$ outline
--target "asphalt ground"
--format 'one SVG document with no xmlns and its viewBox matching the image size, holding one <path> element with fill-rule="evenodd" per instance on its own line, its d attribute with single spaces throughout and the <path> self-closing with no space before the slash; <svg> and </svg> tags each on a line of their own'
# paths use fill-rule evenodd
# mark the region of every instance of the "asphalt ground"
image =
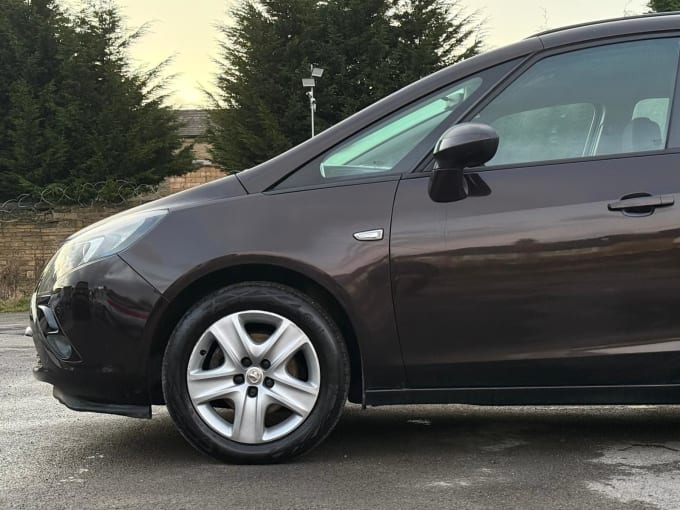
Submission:
<svg viewBox="0 0 680 510">
<path fill-rule="evenodd" d="M 483 508 L 562 509 L 680 508 L 680 406 L 478 408 L 470 406 L 411 406 L 363 409 L 349 405 L 335 431 L 319 448 L 290 464 L 266 466 L 236 466 L 217 463 L 193 450 L 179 435 L 163 407 L 154 407 L 153 421 L 69 411 L 51 397 L 51 387 L 32 378 L 35 355 L 31 340 L 21 335 L 27 323 L 25 314 L 0 314 L 0 508 L 83 508 L 362 509 L 479 509 Z"/>
</svg>

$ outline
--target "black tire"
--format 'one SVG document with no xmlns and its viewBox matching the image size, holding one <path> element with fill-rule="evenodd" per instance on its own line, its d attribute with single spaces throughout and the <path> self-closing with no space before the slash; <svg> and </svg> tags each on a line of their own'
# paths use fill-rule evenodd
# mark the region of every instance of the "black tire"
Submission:
<svg viewBox="0 0 680 510">
<path fill-rule="evenodd" d="M 320 305 L 301 292 L 283 285 L 266 282 L 249 282 L 228 286 L 204 297 L 183 316 L 170 337 L 163 360 L 162 383 L 165 401 L 173 421 L 184 438 L 198 450 L 219 460 L 234 463 L 254 464 L 282 462 L 307 452 L 322 442 L 333 429 L 340 417 L 347 397 L 350 374 L 347 348 L 338 327 Z M 277 314 L 293 322 L 307 334 L 317 354 L 321 371 L 321 381 L 317 400 L 313 409 L 304 422 L 286 436 L 271 442 L 258 444 L 247 444 L 235 442 L 216 432 L 205 423 L 194 407 L 188 392 L 186 376 L 189 358 L 197 341 L 210 325 L 230 314 L 247 310 L 260 310 Z"/>
</svg>

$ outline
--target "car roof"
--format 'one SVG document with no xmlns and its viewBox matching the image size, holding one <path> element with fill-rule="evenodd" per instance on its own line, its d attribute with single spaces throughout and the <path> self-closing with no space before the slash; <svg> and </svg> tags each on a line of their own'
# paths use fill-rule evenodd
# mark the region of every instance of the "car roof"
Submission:
<svg viewBox="0 0 680 510">
<path fill-rule="evenodd" d="M 676 16 L 680 15 L 680 11 L 671 11 L 673 12 L 652 13 L 630 16 L 611 18 L 600 20 L 596 20 L 550 29 L 534 34 L 529 37 L 538 37 L 546 35 L 565 31 L 579 28 L 588 27 L 624 21 L 637 20 L 643 20 L 669 16 Z"/>
<path fill-rule="evenodd" d="M 603 20 L 575 25 L 547 31 L 534 35 L 541 40 L 546 49 L 563 45 L 589 41 L 604 38 L 629 35 L 669 31 L 680 29 L 680 12 L 668 12 Z"/>
</svg>

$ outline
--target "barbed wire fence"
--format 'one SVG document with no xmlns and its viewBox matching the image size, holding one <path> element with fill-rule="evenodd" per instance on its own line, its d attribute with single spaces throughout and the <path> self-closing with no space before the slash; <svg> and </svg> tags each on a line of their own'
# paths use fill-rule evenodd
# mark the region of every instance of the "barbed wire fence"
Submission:
<svg viewBox="0 0 680 510">
<path fill-rule="evenodd" d="M 73 208 L 118 207 L 132 206 L 162 197 L 161 185 L 137 184 L 122 180 L 106 181 L 68 185 L 52 185 L 37 193 L 27 193 L 0 203 L 0 223 L 6 223 L 36 219 L 43 219 L 62 209 Z"/>
</svg>

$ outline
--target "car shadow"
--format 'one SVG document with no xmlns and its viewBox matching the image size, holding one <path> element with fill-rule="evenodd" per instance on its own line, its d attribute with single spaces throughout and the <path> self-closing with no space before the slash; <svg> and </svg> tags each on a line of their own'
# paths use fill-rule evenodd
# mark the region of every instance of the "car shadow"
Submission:
<svg viewBox="0 0 680 510">
<path fill-rule="evenodd" d="M 365 409 L 352 405 L 347 407 L 336 428 L 323 443 L 309 454 L 298 459 L 296 463 L 332 463 L 338 461 L 369 458 L 373 461 L 422 458 L 426 459 L 483 453 L 492 456 L 505 455 L 519 447 L 528 448 L 542 456 L 557 456 L 581 450 L 590 457 L 598 455 L 598 450 L 614 445 L 661 445 L 679 440 L 680 406 L 534 407 L 406 406 Z M 122 420 L 114 426 L 101 425 L 107 429 L 103 441 L 99 434 L 91 438 L 98 443 L 89 445 L 90 450 L 110 450 L 128 462 L 138 459 L 142 463 L 149 459 L 156 463 L 190 465 L 212 463 L 211 459 L 198 453 L 182 438 L 164 408 L 157 409 L 153 420 Z"/>
<path fill-rule="evenodd" d="M 407 406 L 363 411 L 349 407 L 328 441 L 320 448 L 330 451 L 351 451 L 354 455 L 389 456 L 411 454 L 418 456 L 452 454 L 477 450 L 489 452 L 499 452 L 517 445 L 534 445 L 551 454 L 583 445 L 590 449 L 595 445 L 627 443 L 662 443 L 679 440 L 680 406 L 626 406 L 568 407 L 480 407 L 451 405 L 447 406 Z"/>
</svg>

